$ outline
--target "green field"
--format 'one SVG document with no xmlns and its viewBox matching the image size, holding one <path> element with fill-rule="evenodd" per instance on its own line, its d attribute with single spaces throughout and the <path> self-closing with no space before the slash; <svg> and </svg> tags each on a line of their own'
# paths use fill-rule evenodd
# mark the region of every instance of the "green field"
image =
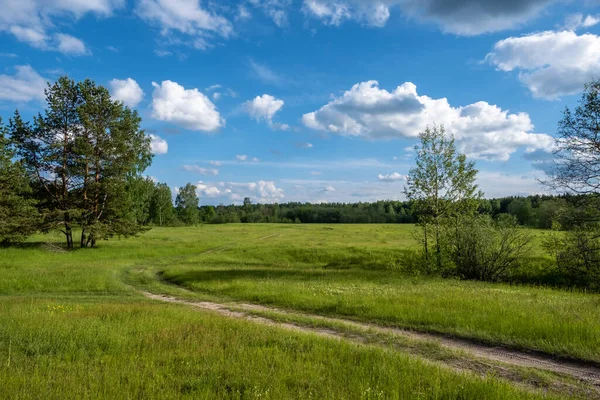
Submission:
<svg viewBox="0 0 600 400">
<path fill-rule="evenodd" d="M 550 396 L 495 377 L 457 371 L 390 348 L 336 340 L 196 311 L 181 305 L 162 304 L 145 298 L 139 290 L 176 295 L 182 298 L 225 302 L 238 301 L 275 306 L 279 308 L 456 336 L 516 348 L 529 349 L 564 357 L 600 362 L 600 296 L 573 291 L 449 280 L 406 274 L 402 262 L 415 246 L 411 225 L 206 225 L 193 228 L 155 228 L 138 238 L 101 242 L 98 249 L 63 252 L 46 242 L 60 243 L 60 236 L 36 236 L 23 246 L 0 251 L 0 398 L 170 398 L 186 396 L 193 398 L 466 398 L 521 398 Z M 536 266 L 543 254 L 538 248 L 531 263 Z"/>
</svg>

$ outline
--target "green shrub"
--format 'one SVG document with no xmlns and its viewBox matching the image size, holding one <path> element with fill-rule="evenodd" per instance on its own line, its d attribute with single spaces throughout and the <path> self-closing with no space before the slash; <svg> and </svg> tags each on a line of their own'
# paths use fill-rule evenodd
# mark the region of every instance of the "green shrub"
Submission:
<svg viewBox="0 0 600 400">
<path fill-rule="evenodd" d="M 529 250 L 531 238 L 527 231 L 519 227 L 518 220 L 514 216 L 504 215 L 495 220 L 488 215 L 480 215 L 464 219 L 453 228 L 449 227 L 445 230 L 448 254 L 454 265 L 454 274 L 462 279 L 471 279 L 485 281 L 500 281 L 505 280 L 517 269 L 522 265 L 523 258 Z"/>
</svg>

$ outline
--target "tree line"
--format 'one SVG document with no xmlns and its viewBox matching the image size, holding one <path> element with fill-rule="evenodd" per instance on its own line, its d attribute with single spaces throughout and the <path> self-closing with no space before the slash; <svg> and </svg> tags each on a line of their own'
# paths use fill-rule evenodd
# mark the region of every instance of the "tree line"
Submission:
<svg viewBox="0 0 600 400">
<path fill-rule="evenodd" d="M 77 82 L 63 76 L 46 88 L 46 108 L 26 122 L 17 110 L 5 125 L 0 118 L 0 244 L 19 242 L 36 232 L 60 231 L 64 236 L 66 247 L 95 247 L 98 240 L 136 235 L 152 226 L 194 225 L 200 223 L 418 223 L 422 249 L 409 263 L 415 272 L 493 281 L 505 280 L 522 266 L 524 257 L 530 255 L 531 234 L 522 226 L 549 229 L 556 233 L 544 237 L 544 248 L 554 257 L 556 269 L 567 284 L 600 289 L 600 100 L 600 80 L 586 85 L 579 106 L 573 111 L 566 109 L 559 124 L 554 153 L 554 167 L 544 184 L 550 189 L 567 193 L 559 196 L 510 197 L 486 200 L 476 184 L 477 170 L 474 162 L 458 152 L 452 136 L 446 133 L 443 126 L 433 125 L 420 134 L 415 166 L 409 173 L 404 191 L 407 201 L 384 201 L 348 204 L 344 203 L 311 204 L 307 203 L 255 204 L 247 197 L 241 205 L 200 206 L 196 188 L 191 182 L 178 189 L 175 201 L 167 184 L 155 182 L 143 174 L 152 161 L 150 140 L 140 127 L 141 119 L 136 111 L 112 99 L 107 89 L 89 80 Z"/>
</svg>

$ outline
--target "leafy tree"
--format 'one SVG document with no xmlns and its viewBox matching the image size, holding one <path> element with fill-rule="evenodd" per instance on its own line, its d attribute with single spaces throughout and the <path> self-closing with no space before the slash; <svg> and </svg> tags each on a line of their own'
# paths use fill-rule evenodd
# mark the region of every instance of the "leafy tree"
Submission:
<svg viewBox="0 0 600 400">
<path fill-rule="evenodd" d="M 535 215 L 532 205 L 531 199 L 525 198 L 516 198 L 508 205 L 507 210 L 508 214 L 515 216 L 520 224 L 529 226 L 534 225 Z"/>
<path fill-rule="evenodd" d="M 145 225 L 149 223 L 151 218 L 150 213 L 152 198 L 155 192 L 155 185 L 151 178 L 148 177 L 144 178 L 140 176 L 133 176 L 127 178 L 126 187 L 128 205 L 128 218 L 136 224 Z"/>
<path fill-rule="evenodd" d="M 6 133 L 6 129 L 0 117 L 0 244 L 4 244 L 21 241 L 25 239 L 37 229 L 39 221 L 39 215 L 35 205 L 36 203 L 34 199 L 29 198 L 31 191 L 28 178 L 24 169 L 20 162 L 13 162 L 14 152 L 9 143 Z"/>
<path fill-rule="evenodd" d="M 421 144 L 415 148 L 416 152 L 416 167 L 410 170 L 404 192 L 407 198 L 413 202 L 414 210 L 423 229 L 423 241 L 426 263 L 431 262 L 430 245 L 430 235 L 432 239 L 438 269 L 442 268 L 442 225 L 453 218 L 455 227 L 459 227 L 461 216 L 475 214 L 482 195 L 475 183 L 477 172 L 473 162 L 467 160 L 465 155 L 457 153 L 453 137 L 446 136 L 444 127 L 433 126 L 433 128 L 428 127 L 424 132 L 419 135 Z"/>
<path fill-rule="evenodd" d="M 578 106 L 574 113 L 567 107 L 564 112 L 563 119 L 559 122 L 558 137 L 555 142 L 556 149 L 554 153 L 555 160 L 553 169 L 549 180 L 545 181 L 548 186 L 574 193 L 582 194 L 597 193 L 600 188 L 600 80 L 595 80 L 586 85 Z"/>
<path fill-rule="evenodd" d="M 149 212 L 151 221 L 155 224 L 162 226 L 170 224 L 174 216 L 174 210 L 171 190 L 167 184 L 163 183 L 159 183 L 154 188 L 150 201 L 150 207 Z"/>
<path fill-rule="evenodd" d="M 199 212 L 198 207 L 199 203 L 199 199 L 196 193 L 196 188 L 192 183 L 187 183 L 185 186 L 180 188 L 176 200 L 176 208 L 179 219 L 184 223 L 188 225 L 194 225 L 198 223 L 199 219 Z"/>
</svg>

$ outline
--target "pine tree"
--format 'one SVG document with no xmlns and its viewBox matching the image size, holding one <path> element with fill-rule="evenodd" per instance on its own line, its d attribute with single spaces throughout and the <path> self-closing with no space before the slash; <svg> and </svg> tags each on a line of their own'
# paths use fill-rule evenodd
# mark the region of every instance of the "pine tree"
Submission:
<svg viewBox="0 0 600 400">
<path fill-rule="evenodd" d="M 39 215 L 35 205 L 35 200 L 30 198 L 31 190 L 25 170 L 20 162 L 13 161 L 14 156 L 14 152 L 7 138 L 7 133 L 0 117 L 0 244 L 12 243 L 22 241 L 37 230 L 39 222 Z"/>
<path fill-rule="evenodd" d="M 81 229 L 80 247 L 95 246 L 97 238 L 108 238 L 115 235 L 128 236 L 140 231 L 139 223 L 128 217 L 130 202 L 126 190 L 127 181 L 140 175 L 151 164 L 150 140 L 140 128 L 141 120 L 136 112 L 118 102 L 112 100 L 107 89 L 89 80 L 77 83 L 67 77 L 62 77 L 46 89 L 47 109 L 35 118 L 32 124 L 24 122 L 17 111 L 10 124 L 10 134 L 16 145 L 17 153 L 34 181 L 34 189 L 40 200 L 39 206 L 44 218 L 43 230 L 57 229 L 65 234 L 67 247 L 73 248 L 73 227 L 77 224 Z"/>
</svg>

